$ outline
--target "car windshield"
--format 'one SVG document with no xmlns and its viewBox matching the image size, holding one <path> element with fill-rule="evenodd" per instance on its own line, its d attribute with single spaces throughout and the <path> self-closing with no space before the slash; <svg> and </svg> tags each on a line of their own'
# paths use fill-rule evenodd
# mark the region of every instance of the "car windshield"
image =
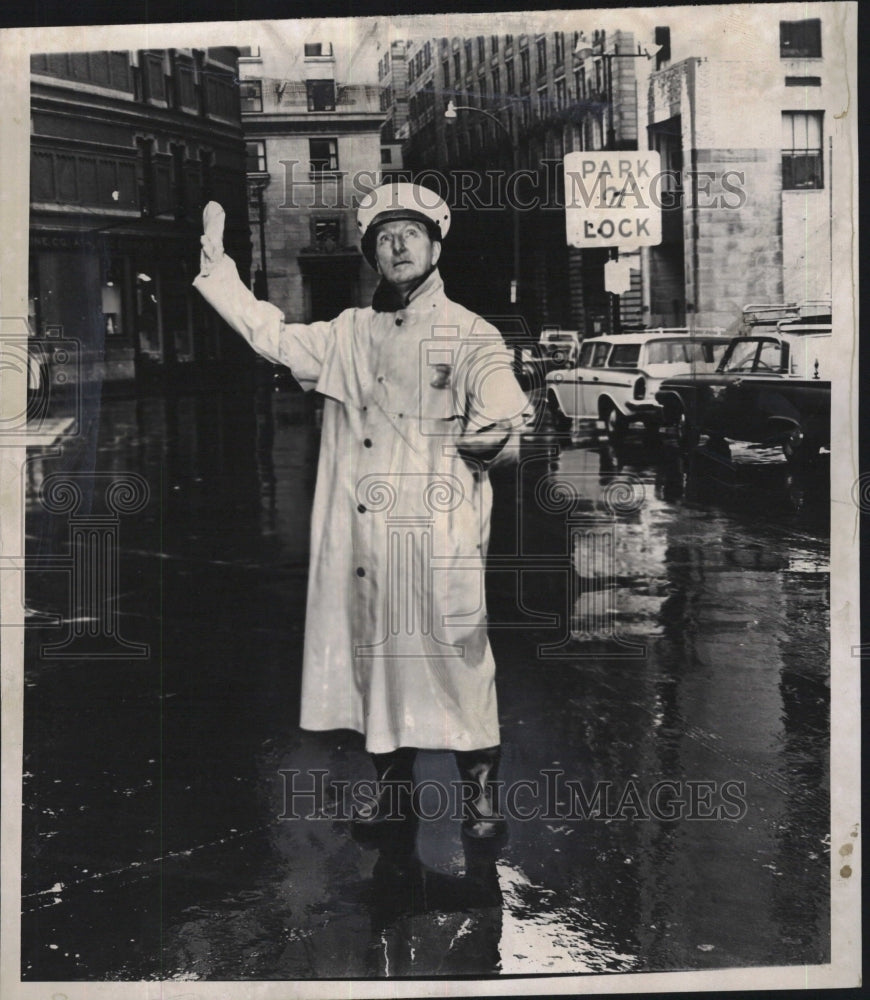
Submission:
<svg viewBox="0 0 870 1000">
<path fill-rule="evenodd" d="M 712 362 L 717 361 L 722 357 L 728 342 L 715 343 L 685 339 L 678 340 L 660 340 L 652 341 L 647 344 L 647 363 L 658 365 L 688 365 L 699 364 L 708 365 Z"/>
<path fill-rule="evenodd" d="M 779 371 L 782 363 L 781 346 L 779 342 L 770 338 L 739 338 L 733 341 L 720 366 L 720 370 L 724 372 Z"/>
</svg>

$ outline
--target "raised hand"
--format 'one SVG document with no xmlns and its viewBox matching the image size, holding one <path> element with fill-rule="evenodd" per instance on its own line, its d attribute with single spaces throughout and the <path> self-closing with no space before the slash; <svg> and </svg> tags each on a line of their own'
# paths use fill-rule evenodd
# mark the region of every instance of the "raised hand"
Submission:
<svg viewBox="0 0 870 1000">
<path fill-rule="evenodd" d="M 223 238 L 225 219 L 225 212 L 220 204 L 210 200 L 203 210 L 203 225 L 204 233 L 201 239 L 201 271 L 202 275 L 208 275 L 213 267 L 219 262 L 224 253 Z"/>
</svg>

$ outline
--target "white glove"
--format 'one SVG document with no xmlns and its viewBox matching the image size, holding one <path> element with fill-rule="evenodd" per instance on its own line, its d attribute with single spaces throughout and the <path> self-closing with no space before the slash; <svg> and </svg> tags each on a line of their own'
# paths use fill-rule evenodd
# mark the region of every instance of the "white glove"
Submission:
<svg viewBox="0 0 870 1000">
<path fill-rule="evenodd" d="M 210 200 L 203 210 L 203 224 L 204 234 L 201 238 L 202 247 L 200 260 L 201 266 L 201 274 L 205 276 L 209 275 L 212 269 L 220 260 L 224 253 L 223 238 L 225 219 L 225 212 L 220 204 Z"/>
<path fill-rule="evenodd" d="M 217 202 L 208 202 L 203 213 L 204 234 L 201 238 L 201 271 L 193 283 L 202 296 L 221 316 L 225 321 L 245 338 L 260 354 L 277 363 L 281 363 L 280 350 L 283 313 L 276 307 L 267 302 L 257 300 L 250 290 L 240 279 L 234 261 L 223 251 L 223 236 L 225 212 Z"/>
</svg>

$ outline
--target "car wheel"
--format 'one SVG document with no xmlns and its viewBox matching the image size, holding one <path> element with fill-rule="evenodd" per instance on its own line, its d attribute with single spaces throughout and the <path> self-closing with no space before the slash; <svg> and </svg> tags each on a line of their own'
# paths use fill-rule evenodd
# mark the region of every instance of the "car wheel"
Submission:
<svg viewBox="0 0 870 1000">
<path fill-rule="evenodd" d="M 603 420 L 608 438 L 612 444 L 618 444 L 623 440 L 627 426 L 627 422 L 615 407 L 611 407 L 603 414 Z"/>
<path fill-rule="evenodd" d="M 570 432 L 572 427 L 572 422 L 571 418 L 567 417 L 561 407 L 555 393 L 551 390 L 547 395 L 548 407 L 552 424 L 555 431 L 560 434 L 566 434 Z"/>
<path fill-rule="evenodd" d="M 812 463 L 818 455 L 821 446 L 816 442 L 806 438 L 799 429 L 795 429 L 793 433 L 782 443 L 782 450 L 788 464 L 794 467 L 799 467 Z"/>
</svg>

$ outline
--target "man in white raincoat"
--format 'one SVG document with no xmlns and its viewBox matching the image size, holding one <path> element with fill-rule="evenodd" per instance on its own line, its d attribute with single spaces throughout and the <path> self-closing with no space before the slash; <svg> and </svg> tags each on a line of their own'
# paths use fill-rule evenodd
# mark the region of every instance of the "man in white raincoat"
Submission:
<svg viewBox="0 0 870 1000">
<path fill-rule="evenodd" d="M 206 207 L 201 272 L 193 284 L 207 300 L 264 358 L 288 366 L 297 380 L 324 395 L 322 434 L 311 530 L 311 552 L 302 683 L 301 727 L 313 730 L 349 728 L 363 733 L 377 769 L 379 794 L 356 812 L 357 821 L 374 825 L 388 816 L 385 792 L 409 787 L 416 749 L 454 750 L 464 789 L 464 832 L 473 837 L 493 837 L 504 829 L 492 787 L 497 773 L 500 743 L 493 658 L 485 629 L 484 564 L 489 534 L 491 491 L 486 468 L 520 427 L 529 404 L 512 374 L 511 359 L 496 328 L 446 297 L 437 266 L 451 211 L 433 191 L 396 182 L 367 194 L 357 214 L 363 253 L 382 278 L 369 308 L 350 308 L 328 323 L 286 324 L 279 308 L 253 298 L 222 249 L 223 211 L 213 202 Z"/>
</svg>

